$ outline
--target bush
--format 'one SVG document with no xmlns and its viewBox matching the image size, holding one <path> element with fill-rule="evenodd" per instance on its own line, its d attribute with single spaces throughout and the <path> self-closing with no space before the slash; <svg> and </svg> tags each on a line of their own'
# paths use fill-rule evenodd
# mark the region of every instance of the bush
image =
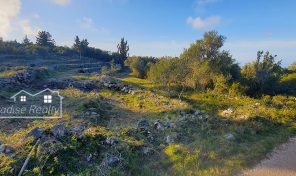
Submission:
<svg viewBox="0 0 296 176">
<path fill-rule="evenodd" d="M 258 51 L 257 56 L 257 60 L 244 66 L 241 71 L 242 75 L 242 81 L 244 85 L 247 89 L 247 94 L 251 96 L 260 96 L 263 94 L 274 95 L 278 92 L 279 86 L 279 80 L 283 73 L 283 69 L 280 67 L 281 62 L 275 62 L 275 59 L 276 55 L 272 55 L 268 52 L 264 53 L 263 51 Z"/>
<path fill-rule="evenodd" d="M 236 97 L 234 96 L 240 96 L 244 95 L 245 90 L 244 89 L 241 85 L 240 83 L 236 82 L 234 82 L 230 87 L 228 92 L 230 96 Z"/>
<path fill-rule="evenodd" d="M 150 67 L 150 66 L 156 62 L 156 59 L 152 57 L 145 57 L 131 56 L 133 57 L 130 57 L 125 61 L 125 65 L 130 67 L 130 68 L 132 71 L 131 75 L 132 75 L 139 78 L 147 78 L 147 74 Z"/>
<path fill-rule="evenodd" d="M 292 73 L 290 74 L 285 75 L 281 78 L 280 83 L 280 91 L 281 89 L 280 93 L 285 93 L 291 95 L 296 95 L 296 73 Z"/>
</svg>

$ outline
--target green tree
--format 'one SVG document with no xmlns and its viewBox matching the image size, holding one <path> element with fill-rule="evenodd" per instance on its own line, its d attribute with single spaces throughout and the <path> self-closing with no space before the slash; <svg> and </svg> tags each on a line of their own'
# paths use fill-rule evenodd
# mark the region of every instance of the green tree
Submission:
<svg viewBox="0 0 296 176">
<path fill-rule="evenodd" d="M 204 34 L 202 39 L 196 41 L 195 43 L 191 44 L 189 48 L 185 49 L 185 51 L 181 54 L 180 58 L 195 59 L 201 61 L 207 60 L 210 61 L 215 61 L 219 55 L 220 54 L 219 51 L 220 49 L 223 45 L 226 38 L 223 36 L 218 34 L 218 32 L 214 31 L 209 31 Z"/>
<path fill-rule="evenodd" d="M 274 95 L 276 92 L 278 88 L 278 84 L 280 79 L 283 74 L 283 70 L 281 66 L 281 61 L 275 62 L 276 55 L 272 55 L 268 52 L 259 51 L 257 53 L 257 57 L 256 61 L 248 64 L 243 67 L 241 73 L 242 71 L 243 81 L 244 83 L 247 88 L 247 94 L 254 96 L 259 96 L 263 94 L 269 94 Z"/>
<path fill-rule="evenodd" d="M 81 44 L 80 40 L 78 36 L 76 36 L 72 47 L 75 51 L 79 52 L 80 60 L 81 58 Z"/>
<path fill-rule="evenodd" d="M 36 43 L 38 46 L 45 47 L 50 47 L 50 48 L 55 46 L 55 42 L 50 33 L 45 31 L 39 31 L 37 36 L 36 39 Z"/>
<path fill-rule="evenodd" d="M 128 55 L 129 47 L 129 46 L 127 42 L 124 38 L 123 39 L 122 37 L 120 42 L 117 46 L 118 52 L 120 56 L 119 60 L 118 61 L 119 64 L 123 65 L 125 60 L 128 58 L 129 54 Z"/>
<path fill-rule="evenodd" d="M 295 73 L 296 73 L 296 62 L 292 63 L 288 68 L 288 71 Z"/>
<path fill-rule="evenodd" d="M 125 62 L 125 65 L 128 66 L 129 66 L 132 71 L 131 75 L 132 75 L 139 78 L 147 78 L 147 73 L 151 65 L 152 64 L 156 62 L 156 59 L 152 57 L 145 57 L 131 56 L 133 57 L 129 57 Z"/>
<path fill-rule="evenodd" d="M 83 52 L 83 55 L 87 54 L 88 49 L 89 47 L 88 48 L 89 42 L 86 40 L 88 39 L 83 39 L 80 43 L 80 49 L 82 54 Z"/>
<path fill-rule="evenodd" d="M 22 44 L 26 46 L 34 44 L 28 39 L 27 35 L 26 35 L 23 40 L 22 43 Z"/>
</svg>

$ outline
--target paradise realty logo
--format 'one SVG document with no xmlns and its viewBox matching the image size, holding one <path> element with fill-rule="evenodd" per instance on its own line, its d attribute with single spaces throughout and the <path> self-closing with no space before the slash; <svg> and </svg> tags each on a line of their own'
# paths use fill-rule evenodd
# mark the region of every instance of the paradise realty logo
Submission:
<svg viewBox="0 0 296 176">
<path fill-rule="evenodd" d="M 61 96 L 58 91 L 54 91 L 48 88 L 34 94 L 32 94 L 24 90 L 19 91 L 11 97 L 10 96 L 10 101 L 5 102 L 1 102 L 0 107 L 0 118 L 62 118 L 62 101 L 64 97 Z"/>
</svg>

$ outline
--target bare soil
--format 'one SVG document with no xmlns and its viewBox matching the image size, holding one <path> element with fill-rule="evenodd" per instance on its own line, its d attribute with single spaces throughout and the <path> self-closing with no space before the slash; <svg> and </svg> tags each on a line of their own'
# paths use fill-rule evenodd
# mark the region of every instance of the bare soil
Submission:
<svg viewBox="0 0 296 176">
<path fill-rule="evenodd" d="M 270 157 L 266 159 L 261 162 L 254 168 L 250 170 L 245 171 L 242 175 L 243 176 L 296 176 L 296 137 L 292 138 L 291 138 L 289 142 L 282 145 L 273 151 L 273 152 Z"/>
</svg>

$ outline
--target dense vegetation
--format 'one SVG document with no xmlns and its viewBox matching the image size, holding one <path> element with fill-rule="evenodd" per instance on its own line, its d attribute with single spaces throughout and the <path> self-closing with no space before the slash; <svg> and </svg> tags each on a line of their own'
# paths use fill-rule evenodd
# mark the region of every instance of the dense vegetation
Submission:
<svg viewBox="0 0 296 176">
<path fill-rule="evenodd" d="M 36 43 L 31 42 L 26 35 L 21 43 L 14 41 L 4 41 L 0 37 L 0 54 L 23 55 L 46 56 L 53 55 L 74 57 L 72 56 L 86 57 L 93 58 L 102 61 L 110 62 L 112 61 L 118 64 L 123 64 L 123 63 L 127 56 L 125 54 L 127 53 L 122 53 L 128 46 L 126 40 L 124 44 L 121 40 L 121 43 L 118 45 L 123 47 L 119 48 L 119 52 L 114 52 L 104 51 L 98 48 L 90 47 L 87 39 L 80 40 L 78 36 L 76 36 L 72 47 L 64 46 L 57 46 L 54 40 L 49 32 L 44 31 L 40 31 L 36 37 Z"/>
<path fill-rule="evenodd" d="M 295 64 L 290 66 L 289 69 L 281 68 L 281 61 L 276 61 L 276 55 L 272 55 L 268 52 L 258 51 L 256 60 L 241 67 L 235 62 L 235 60 L 228 51 L 221 50 L 225 40 L 225 37 L 220 35 L 215 31 L 211 31 L 204 34 L 204 37 L 194 43 L 188 48 L 177 58 L 164 57 L 155 61 L 147 58 L 131 57 L 127 60 L 127 65 L 131 67 L 133 75 L 139 78 L 147 78 L 152 81 L 168 87 L 180 87 L 203 91 L 211 90 L 217 93 L 228 93 L 234 95 L 247 95 L 255 97 L 259 97 L 263 95 L 290 94 L 296 94 L 293 88 L 295 85 Z"/>
</svg>

